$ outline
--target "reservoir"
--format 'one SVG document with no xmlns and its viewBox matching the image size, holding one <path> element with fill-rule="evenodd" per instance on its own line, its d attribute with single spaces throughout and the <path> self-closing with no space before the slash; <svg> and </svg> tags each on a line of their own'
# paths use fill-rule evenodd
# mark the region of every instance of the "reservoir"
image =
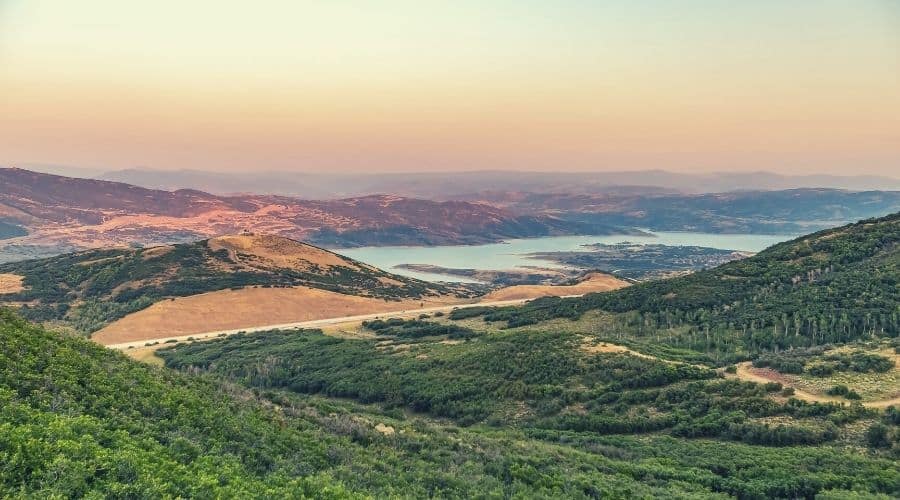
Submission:
<svg viewBox="0 0 900 500">
<path fill-rule="evenodd" d="M 602 236 L 561 236 L 508 240 L 504 242 L 483 245 L 422 247 L 399 246 L 367 247 L 334 250 L 338 253 L 394 273 L 430 281 L 473 281 L 464 278 L 395 268 L 399 264 L 427 264 L 450 268 L 458 268 L 492 270 L 506 270 L 524 266 L 559 267 L 558 263 L 530 258 L 528 254 L 540 252 L 576 251 L 585 249 L 581 246 L 595 243 L 610 244 L 627 242 L 634 243 L 708 247 L 727 250 L 758 252 L 772 245 L 796 237 L 791 235 L 721 234 L 681 232 L 648 232 L 651 236 L 620 235 Z"/>
</svg>

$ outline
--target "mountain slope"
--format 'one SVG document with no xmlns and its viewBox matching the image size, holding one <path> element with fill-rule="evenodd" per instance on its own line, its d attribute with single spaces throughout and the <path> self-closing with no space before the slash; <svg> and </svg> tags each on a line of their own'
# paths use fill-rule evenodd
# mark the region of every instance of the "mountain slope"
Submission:
<svg viewBox="0 0 900 500">
<path fill-rule="evenodd" d="M 349 295 L 394 300 L 445 296 L 465 292 L 450 287 L 394 275 L 325 250 L 278 236 L 245 234 L 215 238 L 195 243 L 135 249 L 92 250 L 43 259 L 0 265 L 0 274 L 22 276 L 23 291 L 0 295 L 0 301 L 21 305 L 22 314 L 33 320 L 64 320 L 81 332 L 93 332 L 107 323 L 167 298 L 191 296 L 207 292 L 256 286 L 269 287 L 305 287 Z M 257 307 L 265 310 L 264 302 Z"/>
<path fill-rule="evenodd" d="M 839 342 L 874 336 L 897 336 L 900 331 L 900 213 L 881 218 L 866 220 L 850 225 L 823 231 L 773 246 L 754 256 L 684 277 L 636 285 L 619 291 L 570 299 L 541 299 L 520 308 L 509 308 L 488 313 L 485 319 L 508 321 L 510 325 L 532 324 L 551 318 L 578 318 L 590 309 L 630 315 L 634 324 L 646 324 L 648 329 L 688 327 L 684 335 L 715 349 L 716 342 L 738 342 L 745 350 L 754 351 Z"/>
<path fill-rule="evenodd" d="M 314 474 L 328 461 L 320 437 L 293 425 L 286 429 L 274 413 L 232 397 L 215 384 L 145 367 L 92 343 L 47 332 L 0 310 L 0 451 L 0 497 L 74 498 L 100 492 L 115 497 L 236 497 L 287 496 L 289 491 L 302 499 L 322 496 L 343 497 L 339 483 Z M 307 470 L 307 477 L 287 478 L 277 472 L 287 470 Z"/>
<path fill-rule="evenodd" d="M 115 182 L 71 178 L 7 168 L 0 170 L 0 221 L 3 232 L 18 236 L 27 229 L 28 236 L 17 241 L 18 245 L 73 246 L 91 248 L 122 244 L 154 244 L 190 241 L 251 230 L 335 246 L 402 244 L 426 245 L 487 243 L 509 238 L 563 234 L 613 233 L 617 228 L 602 225 L 568 221 L 545 215 L 521 215 L 485 204 L 460 201 L 441 202 L 384 195 L 321 201 L 269 195 L 218 196 L 195 190 L 166 191 L 147 189 Z M 2 228 L 15 225 L 19 230 Z"/>
<path fill-rule="evenodd" d="M 459 199 L 489 203 L 522 213 L 551 214 L 574 221 L 646 228 L 657 231 L 685 231 L 725 233 L 802 234 L 866 218 L 882 216 L 900 210 L 900 191 L 852 191 L 806 188 L 777 191 L 741 191 L 709 194 L 633 193 L 623 190 L 585 194 L 575 192 L 553 193 L 510 192 L 506 191 L 486 192 L 464 196 Z"/>
</svg>

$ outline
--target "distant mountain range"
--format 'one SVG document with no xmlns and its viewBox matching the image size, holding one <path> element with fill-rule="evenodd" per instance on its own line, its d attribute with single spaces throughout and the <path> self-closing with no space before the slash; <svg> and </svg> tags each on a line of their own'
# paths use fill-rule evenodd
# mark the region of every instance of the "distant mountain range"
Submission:
<svg viewBox="0 0 900 500">
<path fill-rule="evenodd" d="M 249 192 L 319 198 L 330 198 L 385 193 L 433 199 L 447 199 L 484 191 L 512 191 L 546 193 L 593 194 L 602 193 L 713 193 L 740 190 L 779 190 L 801 188 L 826 188 L 856 190 L 900 190 L 900 179 L 876 176 L 782 175 L 768 172 L 689 174 L 670 172 L 662 170 L 576 173 L 572 172 L 530 172 L 496 171 L 421 173 L 333 174 L 280 172 L 222 173 L 194 170 L 162 171 L 147 169 L 126 169 L 101 174 L 99 178 L 151 188 L 171 190 L 190 188 L 221 194 L 245 193 Z"/>
<path fill-rule="evenodd" d="M 533 187 L 548 174 L 525 175 L 505 189 L 486 189 L 453 195 L 479 175 L 499 175 L 493 181 L 509 177 L 509 173 L 464 175 L 459 182 L 441 181 L 438 174 L 423 174 L 393 185 L 389 175 L 377 182 L 402 194 L 374 194 L 319 200 L 272 194 L 220 195 L 194 189 L 160 190 L 113 181 L 72 178 L 13 168 L 0 169 L 0 262 L 46 256 L 79 249 L 118 245 L 135 246 L 193 241 L 247 230 L 283 236 L 333 248 L 387 245 L 438 245 L 481 244 L 515 238 L 567 235 L 639 234 L 641 229 L 722 233 L 797 234 L 900 210 L 900 191 L 850 191 L 821 188 L 766 191 L 737 191 L 708 194 L 675 193 L 671 189 L 639 187 L 611 188 L 591 193 L 588 185 L 557 192 L 514 191 L 513 187 Z M 345 178 L 347 189 L 363 190 L 376 177 L 364 176 L 358 179 Z M 407 196 L 406 192 L 443 192 L 432 200 Z"/>
<path fill-rule="evenodd" d="M 580 234 L 605 234 L 624 231 L 603 225 L 564 220 L 553 216 L 516 214 L 487 204 L 462 201 L 441 202 L 388 195 L 378 195 L 321 201 L 271 195 L 249 195 L 221 196 L 195 190 L 166 191 L 143 188 L 118 182 L 64 177 L 18 169 L 0 169 L 0 224 L 9 242 L 27 250 L 19 258 L 32 256 L 33 246 L 59 246 L 60 253 L 73 247 L 92 248 L 113 245 L 140 245 L 192 241 L 203 238 L 252 230 L 338 247 L 393 244 L 420 245 L 471 244 L 493 242 L 508 238 Z"/>
<path fill-rule="evenodd" d="M 605 224 L 644 228 L 660 231 L 687 231 L 721 233 L 800 234 L 861 219 L 880 216 L 900 210 L 900 191 L 852 191 L 817 188 L 771 191 L 736 191 L 723 193 L 693 194 L 637 193 L 565 194 L 528 193 L 504 191 L 478 193 L 460 197 L 465 200 L 486 203 L 520 213 L 553 215 L 569 220 L 588 224 L 601 222 Z"/>
</svg>

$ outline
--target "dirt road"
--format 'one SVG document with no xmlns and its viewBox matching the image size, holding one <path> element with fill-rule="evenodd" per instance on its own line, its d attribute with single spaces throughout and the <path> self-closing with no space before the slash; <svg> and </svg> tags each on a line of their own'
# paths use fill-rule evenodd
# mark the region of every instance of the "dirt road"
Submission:
<svg viewBox="0 0 900 500">
<path fill-rule="evenodd" d="M 738 379 L 763 384 L 771 382 L 777 382 L 781 383 L 786 387 L 790 387 L 790 384 L 785 384 L 784 380 L 780 380 L 775 377 L 768 377 L 758 372 L 753 372 L 752 362 L 744 362 L 737 365 L 737 372 L 730 376 Z M 794 387 L 794 393 L 793 397 L 808 402 L 831 403 L 836 403 L 847 404 L 848 400 L 827 395 L 811 393 Z M 900 406 L 900 397 L 891 398 L 891 399 L 862 402 L 863 406 L 870 408 L 885 408 L 889 406 Z"/>
<path fill-rule="evenodd" d="M 359 322 L 387 316 L 394 317 L 415 317 L 421 314 L 431 314 L 437 312 L 448 313 L 454 309 L 475 307 L 520 305 L 532 299 L 517 299 L 513 300 L 491 301 L 468 304 L 449 305 L 393 311 L 389 311 L 360 315 L 338 317 L 291 323 L 263 325 L 237 329 L 213 331 L 181 336 L 163 336 L 153 339 L 107 345 L 107 347 L 120 350 L 145 346 L 149 343 L 167 343 L 194 340 L 204 340 L 241 333 L 251 333 L 277 329 L 318 328 L 346 323 Z"/>
</svg>

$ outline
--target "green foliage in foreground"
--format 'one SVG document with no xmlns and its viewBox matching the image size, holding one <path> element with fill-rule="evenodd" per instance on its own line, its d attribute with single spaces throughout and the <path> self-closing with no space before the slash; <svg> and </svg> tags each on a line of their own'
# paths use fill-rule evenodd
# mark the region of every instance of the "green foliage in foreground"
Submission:
<svg viewBox="0 0 900 500">
<path fill-rule="evenodd" d="M 58 336 L 0 311 L 0 497 L 227 498 L 477 497 L 494 498 L 685 498 L 807 496 L 827 490 L 841 498 L 850 492 L 893 494 L 900 492 L 900 475 L 889 457 L 857 452 L 834 445 L 774 447 L 656 435 L 631 436 L 513 426 L 463 428 L 391 410 L 270 389 L 256 392 L 203 376 L 189 376 L 143 365 L 83 340 Z M 881 444 L 877 429 L 871 439 Z"/>
<path fill-rule="evenodd" d="M 748 498 L 810 496 L 825 489 L 848 488 L 887 493 L 900 492 L 900 471 L 890 467 L 869 480 L 869 462 L 891 463 L 891 451 L 859 453 L 846 445 L 866 446 L 862 437 L 850 437 L 848 423 L 876 421 L 876 414 L 857 406 L 808 404 L 795 400 L 779 404 L 768 395 L 781 390 L 780 384 L 765 386 L 715 378 L 711 370 L 618 354 L 587 354 L 580 350 L 577 337 L 563 334 L 516 333 L 484 335 L 457 345 L 415 343 L 398 350 L 385 349 L 375 340 L 331 338 L 312 330 L 234 336 L 214 341 L 177 346 L 160 351 L 168 366 L 194 373 L 212 373 L 261 391 L 272 391 L 287 400 L 313 394 L 377 404 L 398 415 L 407 410 L 431 414 L 469 427 L 457 432 L 510 436 L 523 434 L 534 439 L 627 462 L 654 456 L 669 488 L 674 482 Z M 815 462 L 843 464 L 825 474 Z M 753 462 L 752 477 L 739 471 Z M 528 473 L 539 478 L 545 471 L 535 467 Z M 520 450 L 503 452 L 504 457 L 516 456 Z M 839 470 L 844 479 L 828 478 Z M 694 463 L 705 464 L 699 474 Z"/>
<path fill-rule="evenodd" d="M 329 489 L 339 495 L 342 487 L 324 476 L 315 475 L 327 465 L 326 450 L 315 438 L 298 429 L 285 431 L 282 423 L 260 406 L 243 403 L 214 384 L 143 366 L 87 341 L 60 337 L 0 311 L 0 496 L 21 495 L 76 497 L 99 491 L 116 497 L 215 496 L 258 496 L 296 493 L 295 497 L 313 496 Z"/>
</svg>

